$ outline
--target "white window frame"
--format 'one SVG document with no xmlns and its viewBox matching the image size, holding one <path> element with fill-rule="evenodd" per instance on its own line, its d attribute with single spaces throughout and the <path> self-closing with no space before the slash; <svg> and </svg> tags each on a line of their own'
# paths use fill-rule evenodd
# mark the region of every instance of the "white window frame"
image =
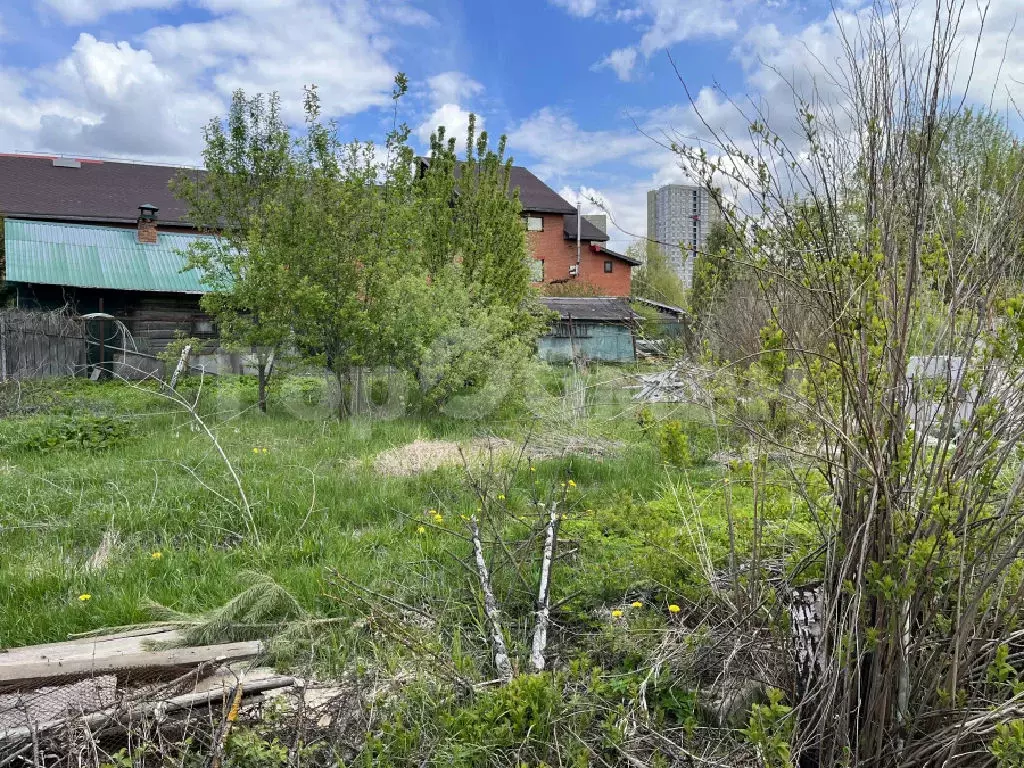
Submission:
<svg viewBox="0 0 1024 768">
<path fill-rule="evenodd" d="M 540 232 L 544 231 L 544 220 L 542 216 L 538 216 L 524 215 L 523 218 L 527 231 L 532 232 Z"/>
<path fill-rule="evenodd" d="M 534 258 L 531 259 L 530 272 L 530 281 L 536 283 L 543 283 L 545 275 L 545 266 L 544 259 L 538 259 Z"/>
</svg>

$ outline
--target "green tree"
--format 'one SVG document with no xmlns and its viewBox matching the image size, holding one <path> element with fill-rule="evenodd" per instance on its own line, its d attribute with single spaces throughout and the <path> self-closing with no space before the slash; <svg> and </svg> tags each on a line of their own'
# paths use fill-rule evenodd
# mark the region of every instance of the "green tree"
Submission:
<svg viewBox="0 0 1024 768">
<path fill-rule="evenodd" d="M 434 305 L 447 309 L 422 335 L 423 353 L 417 376 L 428 403 L 440 407 L 461 391 L 488 392 L 488 399 L 514 394 L 532 352 L 532 343 L 543 327 L 545 314 L 530 286 L 530 260 L 517 190 L 510 190 L 512 159 L 505 156 L 505 137 L 501 137 L 496 148 L 491 150 L 486 132 L 475 134 L 476 117 L 471 115 L 464 157 L 458 157 L 455 138 L 447 138 L 443 125 L 431 136 L 431 152 L 416 183 L 417 217 L 421 223 L 423 264 L 428 273 Z"/>
<path fill-rule="evenodd" d="M 631 282 L 631 292 L 634 297 L 639 297 L 678 307 L 686 307 L 686 290 L 680 278 L 672 268 L 664 251 L 658 244 L 648 241 L 636 241 L 627 248 L 627 254 L 635 259 L 643 262 L 642 266 L 634 270 Z"/>
<path fill-rule="evenodd" d="M 266 217 L 282 188 L 292 182 L 295 170 L 291 154 L 291 136 L 280 112 L 278 95 L 249 97 L 241 90 L 234 92 L 226 122 L 216 117 L 205 127 L 204 173 L 181 172 L 172 184 L 173 191 L 188 204 L 189 218 L 199 230 L 217 235 L 215 240 L 191 246 L 188 266 L 202 270 L 210 290 L 202 299 L 202 307 L 215 318 L 224 344 L 254 351 L 258 378 L 258 407 L 265 413 L 267 405 L 267 389 L 275 359 L 290 336 L 290 313 L 281 301 L 286 275 L 279 269 L 279 254 L 268 241 L 252 239 L 266 227 Z"/>
<path fill-rule="evenodd" d="M 429 312 L 428 278 L 421 261 L 414 202 L 412 153 L 405 142 L 409 131 L 403 126 L 394 125 L 381 154 L 371 142 L 340 143 L 334 124 L 323 121 L 318 93 L 314 86 L 306 90 L 306 132 L 298 143 L 296 180 L 277 201 L 259 238 L 284 255 L 283 271 L 289 276 L 288 301 L 298 344 L 304 355 L 318 357 L 334 375 L 340 392 L 339 417 L 348 414 L 349 395 L 359 384 L 359 369 L 387 364 L 406 369 L 416 362 L 417 337 Z M 405 92 L 404 77 L 397 78 L 394 96 L 396 103 Z"/>
<path fill-rule="evenodd" d="M 737 251 L 736 236 L 732 229 L 725 222 L 716 222 L 710 227 L 706 241 L 704 251 L 697 255 L 694 262 L 691 309 L 699 326 L 705 326 L 715 305 L 730 289 L 737 278 L 739 268 L 735 263 Z"/>
</svg>

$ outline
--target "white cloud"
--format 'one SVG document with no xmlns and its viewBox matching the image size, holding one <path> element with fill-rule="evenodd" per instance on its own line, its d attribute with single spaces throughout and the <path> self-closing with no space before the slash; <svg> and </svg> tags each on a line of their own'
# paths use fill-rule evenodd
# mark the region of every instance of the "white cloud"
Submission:
<svg viewBox="0 0 1024 768">
<path fill-rule="evenodd" d="M 212 117 L 224 114 L 232 91 L 240 87 L 250 93 L 279 91 L 286 119 L 297 123 L 302 117 L 302 85 L 317 83 L 326 117 L 341 117 L 388 104 L 396 67 L 391 61 L 393 44 L 388 35 L 397 33 L 399 24 L 420 26 L 433 23 L 430 17 L 402 0 L 225 0 L 187 0 L 205 11 L 208 18 L 198 22 L 154 27 L 127 41 L 105 41 L 83 33 L 63 60 L 42 67 L 0 70 L 0 144 L 14 148 L 196 162 L 202 146 L 201 127 Z M 68 20 L 135 8 L 173 5 L 172 0 L 46 0 Z"/>
<path fill-rule="evenodd" d="M 632 47 L 627 47 L 614 50 L 607 57 L 596 64 L 591 68 L 597 70 L 610 67 L 616 74 L 621 81 L 630 81 L 637 58 L 637 50 Z"/>
<path fill-rule="evenodd" d="M 588 17 L 593 15 L 599 10 L 599 0 L 549 0 L 553 4 L 564 9 L 574 16 L 581 17 Z"/>
<path fill-rule="evenodd" d="M 635 132 L 599 131 L 582 130 L 570 116 L 546 106 L 508 131 L 509 148 L 515 153 L 526 152 L 539 161 L 534 166 L 540 174 L 557 176 L 633 155 L 650 147 L 650 140 Z"/>
<path fill-rule="evenodd" d="M 317 83 L 325 112 L 330 115 L 347 115 L 387 103 L 395 69 L 386 58 L 389 42 L 380 35 L 383 28 L 361 0 L 330 2 L 314 0 L 204 0 L 221 15 L 206 22 L 153 28 L 142 37 L 146 46 L 160 63 L 193 79 L 209 79 L 215 92 L 225 99 L 238 87 L 250 92 L 280 91 L 285 117 L 296 121 L 302 114 L 301 84 Z"/>
<path fill-rule="evenodd" d="M 416 130 L 416 134 L 424 144 L 428 144 L 432 133 L 440 126 L 444 126 L 446 138 L 455 138 L 457 148 L 460 152 L 464 148 L 468 130 L 470 112 L 456 104 L 448 103 L 437 107 Z M 476 121 L 476 128 L 478 132 L 484 128 L 484 119 L 478 115 Z"/>
<path fill-rule="evenodd" d="M 153 10 L 171 7 L 178 4 L 179 0 L 43 0 L 42 5 L 56 12 L 66 24 L 80 24 L 94 22 L 109 14 L 139 9 Z"/>
<path fill-rule="evenodd" d="M 608 218 L 609 247 L 620 252 L 624 251 L 635 239 L 644 237 L 646 229 L 646 182 L 640 182 L 604 189 L 584 185 L 580 187 L 563 186 L 558 193 L 575 206 L 579 193 L 581 214 L 606 214 Z"/>
<path fill-rule="evenodd" d="M 723 37 L 735 33 L 739 28 L 738 21 L 746 7 L 750 5 L 750 0 L 692 0 L 686 3 L 675 0 L 644 0 L 641 6 L 650 18 L 650 26 L 641 38 L 640 47 L 646 57 L 657 51 L 686 40 L 703 37 Z"/>
<path fill-rule="evenodd" d="M 39 115 L 37 140 L 41 146 L 54 150 L 85 154 L 132 156 L 158 156 L 163 159 L 196 158 L 202 146 L 197 128 L 221 109 L 222 104 L 216 97 L 188 87 L 168 71 L 158 66 L 149 51 L 136 49 L 126 42 L 114 44 L 100 41 L 91 35 L 82 33 L 69 56 L 39 78 L 55 93 L 61 93 L 66 104 L 74 104 L 74 108 L 59 110 L 49 109 Z"/>
<path fill-rule="evenodd" d="M 427 81 L 429 89 L 431 102 L 436 105 L 459 103 L 471 98 L 483 92 L 484 88 L 480 83 L 472 79 L 462 72 L 454 71 L 448 71 L 429 77 Z"/>
<path fill-rule="evenodd" d="M 594 65 L 595 69 L 612 69 L 620 80 L 627 81 L 632 78 L 639 53 L 647 59 L 656 53 L 684 41 L 695 39 L 732 37 L 740 30 L 740 21 L 750 14 L 751 10 L 768 8 L 768 3 L 757 4 L 754 0 L 638 0 L 633 4 L 616 9 L 614 13 L 601 14 L 603 18 L 642 30 L 639 40 L 633 44 L 615 49 Z"/>
</svg>

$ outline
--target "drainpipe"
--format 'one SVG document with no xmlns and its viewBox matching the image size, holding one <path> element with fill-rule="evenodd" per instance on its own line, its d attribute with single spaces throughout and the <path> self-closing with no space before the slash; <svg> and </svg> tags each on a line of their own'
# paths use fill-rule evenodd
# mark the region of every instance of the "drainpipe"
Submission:
<svg viewBox="0 0 1024 768">
<path fill-rule="evenodd" d="M 576 277 L 579 277 L 579 269 L 581 262 L 581 197 L 578 189 L 577 198 L 577 260 L 576 258 L 577 273 Z"/>
</svg>

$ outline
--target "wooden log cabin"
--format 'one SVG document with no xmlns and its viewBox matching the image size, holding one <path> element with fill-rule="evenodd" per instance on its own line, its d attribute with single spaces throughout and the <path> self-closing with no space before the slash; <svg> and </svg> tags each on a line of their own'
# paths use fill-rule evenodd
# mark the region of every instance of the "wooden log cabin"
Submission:
<svg viewBox="0 0 1024 768">
<path fill-rule="evenodd" d="M 115 361 L 118 350 L 127 347 L 138 351 L 129 362 L 141 371 L 160 369 L 156 357 L 179 335 L 210 339 L 213 348 L 216 331 L 211 318 L 203 313 L 199 303 L 205 288 L 197 271 L 185 269 L 189 245 L 210 236 L 198 234 L 187 220 L 185 205 L 172 194 L 168 185 L 180 168 L 39 156 L 0 155 L 0 211 L 4 243 L 0 289 L 0 305 L 28 310 L 66 309 L 77 316 L 99 315 L 87 321 L 93 342 L 89 348 L 87 370 Z"/>
</svg>

